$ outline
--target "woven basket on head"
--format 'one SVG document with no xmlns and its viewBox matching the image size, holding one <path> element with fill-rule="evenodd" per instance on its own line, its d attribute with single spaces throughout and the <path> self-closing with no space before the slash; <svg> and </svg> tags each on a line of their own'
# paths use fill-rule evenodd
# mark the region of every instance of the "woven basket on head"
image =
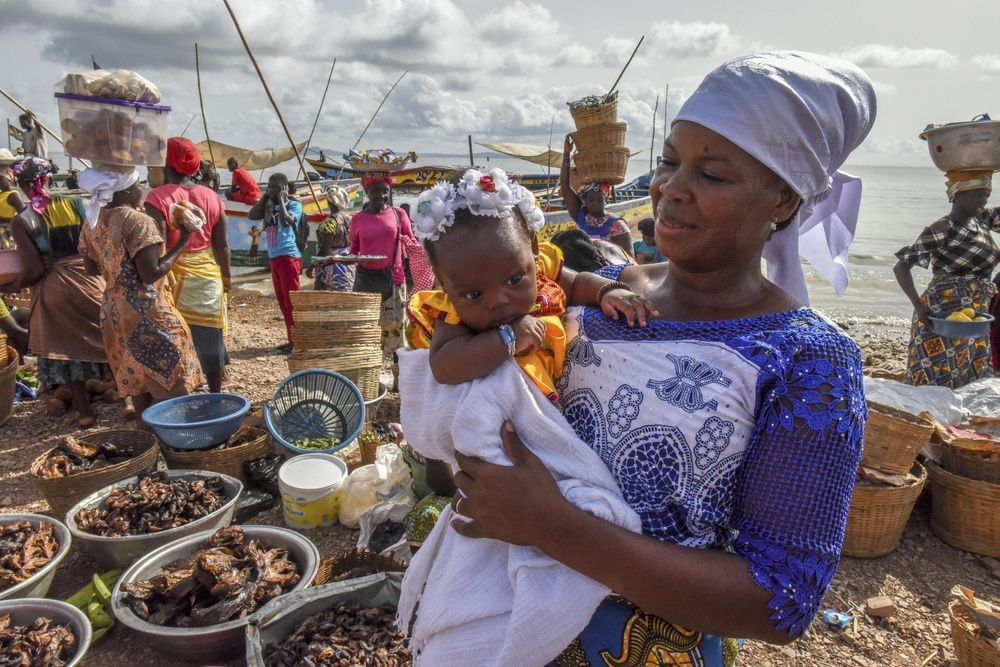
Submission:
<svg viewBox="0 0 1000 667">
<path fill-rule="evenodd" d="M 851 499 L 842 553 L 847 556 L 867 558 L 883 556 L 894 550 L 898 545 L 913 507 L 925 484 L 928 472 L 920 463 L 914 463 L 910 472 L 919 479 L 904 487 L 882 486 L 855 486 Z"/>
<path fill-rule="evenodd" d="M 585 153 L 625 147 L 625 142 L 627 127 L 627 123 L 623 122 L 587 126 L 571 134 L 572 140 L 578 151 Z"/>
<path fill-rule="evenodd" d="M 922 447 L 928 442 L 934 429 L 933 425 L 925 419 L 888 406 L 869 402 L 868 406 L 869 410 L 865 434 L 861 464 L 866 467 L 873 468 L 887 474 L 904 474 L 909 471 Z"/>
<path fill-rule="evenodd" d="M 19 364 L 19 356 L 15 349 L 5 344 L 0 349 L 6 355 L 3 359 L 3 365 L 0 369 L 0 427 L 12 418 L 15 392 L 16 375 Z"/>
<path fill-rule="evenodd" d="M 627 172 L 630 152 L 626 146 L 589 152 L 578 152 L 574 158 L 577 169 L 581 175 L 581 182 L 585 184 L 607 182 L 615 185 L 623 183 Z"/>
<path fill-rule="evenodd" d="M 617 111 L 618 107 L 617 90 L 605 98 L 604 103 L 591 107 L 576 107 L 576 103 L 570 103 L 570 113 L 578 130 L 595 125 L 602 125 L 612 123 L 616 123 L 618 120 Z"/>
<path fill-rule="evenodd" d="M 150 432 L 138 430 L 109 430 L 85 434 L 76 440 L 85 443 L 110 443 L 120 449 L 130 447 L 134 449 L 134 457 L 121 463 L 82 472 L 61 478 L 47 479 L 39 477 L 38 472 L 44 462 L 57 448 L 50 449 L 36 459 L 31 468 L 33 483 L 50 505 L 53 516 L 62 519 L 75 504 L 86 496 L 105 487 L 123 480 L 155 469 L 160 451 L 156 437 Z"/>
<path fill-rule="evenodd" d="M 405 565 L 388 556 L 382 555 L 369 549 L 354 549 L 339 554 L 322 562 L 313 581 L 313 586 L 318 586 L 345 578 L 349 574 L 351 579 L 381 572 L 401 572 L 406 570 Z"/>
<path fill-rule="evenodd" d="M 931 529 L 940 539 L 954 547 L 974 553 L 996 558 L 1000 557 L 1000 514 L 997 510 L 1000 505 L 1000 485 L 964 478 L 946 471 L 929 461 L 927 465 L 931 486 L 932 508 Z"/>
<path fill-rule="evenodd" d="M 981 629 L 959 600 L 954 600 L 948 606 L 951 628 L 951 634 L 956 658 L 963 667 L 1000 667 L 1000 649 L 989 640 L 981 636 Z"/>
<path fill-rule="evenodd" d="M 265 456 L 272 451 L 271 436 L 262 428 L 252 428 L 252 439 L 236 446 L 222 449 L 196 450 L 181 450 L 163 446 L 162 453 L 169 469 L 207 470 L 224 474 L 237 478 L 246 485 L 251 482 L 244 468 L 244 462 Z"/>
<path fill-rule="evenodd" d="M 965 478 L 1000 485 L 1000 451 L 988 451 L 970 450 L 947 443 L 943 443 L 941 467 L 946 471 Z"/>
</svg>

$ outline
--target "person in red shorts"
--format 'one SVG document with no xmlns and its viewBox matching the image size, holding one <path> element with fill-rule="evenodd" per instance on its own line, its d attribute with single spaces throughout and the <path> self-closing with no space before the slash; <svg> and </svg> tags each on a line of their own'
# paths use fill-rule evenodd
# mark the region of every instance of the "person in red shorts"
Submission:
<svg viewBox="0 0 1000 667">
<path fill-rule="evenodd" d="M 232 182 L 229 188 L 224 192 L 227 199 L 243 203 L 252 206 L 260 200 L 262 195 L 256 180 L 244 169 L 240 168 L 236 157 L 230 157 L 227 162 L 227 167 L 232 174 Z"/>
</svg>

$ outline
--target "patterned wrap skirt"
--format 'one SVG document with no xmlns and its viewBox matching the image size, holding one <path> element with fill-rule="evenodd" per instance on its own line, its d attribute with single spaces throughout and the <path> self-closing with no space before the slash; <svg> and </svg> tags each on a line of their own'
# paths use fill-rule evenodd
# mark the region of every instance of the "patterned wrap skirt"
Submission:
<svg viewBox="0 0 1000 667">
<path fill-rule="evenodd" d="M 976 380 L 993 376 L 989 336 L 961 339 L 940 337 L 914 316 L 911 325 L 911 334 L 905 383 L 916 386 L 929 385 L 945 386 L 955 389 Z M 944 275 L 934 275 L 920 299 L 936 313 L 949 313 L 962 308 L 970 307 L 978 313 L 988 312 L 996 287 L 989 279 Z"/>
</svg>

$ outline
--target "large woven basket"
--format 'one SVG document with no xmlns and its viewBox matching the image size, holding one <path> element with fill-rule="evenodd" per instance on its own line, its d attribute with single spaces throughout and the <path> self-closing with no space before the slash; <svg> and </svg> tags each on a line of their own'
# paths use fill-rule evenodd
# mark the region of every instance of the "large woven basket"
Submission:
<svg viewBox="0 0 1000 667">
<path fill-rule="evenodd" d="M 5 351 L 4 364 L 0 370 L 0 426 L 4 425 L 11 419 L 13 412 L 13 403 L 15 392 L 16 373 L 19 365 L 19 356 L 15 349 L 5 344 L 1 349 Z"/>
<path fill-rule="evenodd" d="M 630 154 L 629 149 L 624 147 L 577 153 L 575 157 L 576 168 L 581 175 L 581 182 L 587 184 L 596 182 L 601 183 L 607 182 L 616 185 L 624 182 L 628 167 L 628 161 Z"/>
<path fill-rule="evenodd" d="M 354 549 L 339 554 L 322 562 L 313 581 L 313 586 L 319 586 L 336 580 L 346 574 L 352 573 L 352 578 L 383 572 L 401 572 L 406 570 L 405 565 L 388 556 L 382 555 L 370 549 Z"/>
<path fill-rule="evenodd" d="M 585 153 L 616 148 L 624 148 L 627 128 L 627 123 L 623 122 L 587 126 L 571 134 L 572 139 L 578 151 Z"/>
<path fill-rule="evenodd" d="M 381 305 L 381 296 L 377 294 L 329 291 L 322 290 L 318 291 L 297 291 L 289 293 L 293 308 L 297 312 L 311 310 L 342 309 L 355 309 L 359 310 L 370 309 L 378 310 Z"/>
<path fill-rule="evenodd" d="M 927 470 L 919 463 L 914 463 L 910 472 L 919 479 L 904 487 L 882 486 L 855 486 L 851 499 L 842 553 L 851 557 L 871 558 L 886 555 L 898 546 L 912 509 L 927 480 Z"/>
<path fill-rule="evenodd" d="M 1000 485 L 1000 454 L 995 454 L 991 452 L 972 451 L 945 443 L 942 446 L 942 456 L 941 467 L 948 472 L 968 479 L 977 480 Z"/>
<path fill-rule="evenodd" d="M 583 107 L 574 109 L 574 103 L 570 103 L 570 113 L 578 130 L 591 126 L 598 125 L 604 125 L 618 122 L 617 110 L 618 108 L 617 91 L 606 98 L 603 104 L 591 107 Z"/>
<path fill-rule="evenodd" d="M 377 398 L 381 392 L 380 378 L 381 362 L 365 367 L 342 368 L 343 364 L 339 363 L 337 359 L 326 359 L 296 360 L 289 357 L 288 364 L 290 373 L 316 368 L 335 371 L 352 381 L 361 392 L 364 400 L 368 401 Z"/>
<path fill-rule="evenodd" d="M 244 468 L 244 462 L 262 457 L 271 452 L 271 436 L 262 428 L 253 428 L 255 437 L 251 440 L 236 446 L 222 449 L 196 450 L 180 450 L 162 446 L 162 453 L 169 469 L 206 470 L 225 474 L 237 478 L 247 486 L 251 481 Z"/>
<path fill-rule="evenodd" d="M 963 667 L 1000 667 L 1000 650 L 992 642 L 981 636 L 981 630 L 971 615 L 958 600 L 954 600 L 948 605 L 951 628 L 951 634 L 956 658 Z"/>
<path fill-rule="evenodd" d="M 929 440 L 934 428 L 930 422 L 922 418 L 888 406 L 870 402 L 862 455 L 861 465 L 889 474 L 905 474 L 911 467 L 921 449 Z"/>
<path fill-rule="evenodd" d="M 977 554 L 1000 558 L 1000 513 L 997 509 L 1000 505 L 1000 485 L 964 478 L 946 471 L 931 462 L 927 463 L 931 486 L 932 506 L 931 529 L 940 539 L 954 547 Z"/>
<path fill-rule="evenodd" d="M 77 441 L 110 443 L 119 448 L 132 447 L 135 453 L 130 460 L 117 464 L 54 479 L 45 479 L 38 476 L 39 467 L 56 448 L 48 450 L 35 460 L 31 468 L 33 482 L 50 505 L 53 515 L 61 520 L 73 505 L 86 496 L 105 487 L 138 474 L 154 470 L 160 450 L 155 436 L 147 431 L 135 430 L 109 430 L 86 434 Z"/>
<path fill-rule="evenodd" d="M 314 348 L 325 348 L 340 345 L 382 345 L 382 332 L 380 327 L 376 325 L 364 326 L 326 326 L 313 323 L 307 324 L 296 323 L 293 327 L 292 334 L 297 349 L 304 350 L 310 350 Z"/>
</svg>

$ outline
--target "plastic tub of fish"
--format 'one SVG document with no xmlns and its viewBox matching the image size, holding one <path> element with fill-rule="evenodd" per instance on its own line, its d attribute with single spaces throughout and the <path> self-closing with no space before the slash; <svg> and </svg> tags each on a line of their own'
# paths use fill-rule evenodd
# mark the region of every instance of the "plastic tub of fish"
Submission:
<svg viewBox="0 0 1000 667">
<path fill-rule="evenodd" d="M 265 667 L 269 665 L 296 665 L 305 663 L 296 659 L 295 648 L 278 646 L 284 642 L 305 648 L 305 642 L 295 640 L 294 635 L 309 618 L 343 605 L 367 608 L 381 607 L 392 610 L 381 621 L 392 621 L 398 604 L 403 572 L 383 572 L 364 577 L 328 584 L 289 594 L 269 603 L 246 628 L 246 662 L 249 667 Z M 347 664 L 385 664 L 390 653 L 400 661 L 396 664 L 409 664 L 409 654 L 399 637 L 389 638 L 390 647 L 376 641 L 373 649 L 385 649 L 387 653 L 380 662 L 365 662 L 364 657 L 353 653 L 345 647 L 332 648 L 337 644 L 336 637 L 315 637 L 334 651 L 348 651 Z M 283 654 L 270 659 L 275 662 L 265 661 L 275 651 Z M 340 629 L 336 621 L 332 619 L 334 633 Z M 381 627 L 371 628 L 384 637 Z M 366 619 L 360 625 L 371 625 Z M 354 628 L 362 629 L 358 624 Z"/>
<path fill-rule="evenodd" d="M 46 634 L 53 630 L 52 625 L 63 626 L 72 636 L 72 645 L 64 651 L 60 661 L 40 662 L 4 662 L 0 657 L 0 664 L 33 664 L 60 665 L 64 667 L 74 667 L 82 661 L 88 649 L 92 635 L 91 623 L 83 612 L 69 604 L 61 601 L 44 599 L 0 600 L 0 616 L 9 614 L 11 618 L 10 626 L 25 627 L 32 627 L 41 619 L 49 619 L 51 623 L 48 629 L 37 628 Z M 44 643 L 50 643 L 56 637 L 46 637 L 50 641 Z"/>
<path fill-rule="evenodd" d="M 166 653 L 202 664 L 221 661 L 244 655 L 245 626 L 260 617 L 274 604 L 287 596 L 308 587 L 318 571 L 319 555 L 317 548 L 310 540 L 290 529 L 266 526 L 250 525 L 242 527 L 245 541 L 258 540 L 268 549 L 280 549 L 286 551 L 289 559 L 296 565 L 299 580 L 290 590 L 243 617 L 212 625 L 180 627 L 158 625 L 141 619 L 126 602 L 126 590 L 129 585 L 146 580 L 162 573 L 165 565 L 193 556 L 215 531 L 208 531 L 184 537 L 149 554 L 137 562 L 122 576 L 112 595 L 112 610 L 117 620 L 142 636 L 149 644 Z"/>
<path fill-rule="evenodd" d="M 116 488 L 139 484 L 139 477 L 133 477 L 109 486 L 88 496 L 71 508 L 66 517 L 66 523 L 75 540 L 82 545 L 91 556 L 106 569 L 117 569 L 126 568 L 138 559 L 151 551 L 188 535 L 227 526 L 231 523 L 238 498 L 244 487 L 238 479 L 219 473 L 204 471 L 178 470 L 158 474 L 165 476 L 166 481 L 181 480 L 192 482 L 216 477 L 220 479 L 222 491 L 225 496 L 223 504 L 203 517 L 176 527 L 145 534 L 116 536 L 102 536 L 82 530 L 77 517 L 82 510 L 105 510 L 108 497 Z"/>
<path fill-rule="evenodd" d="M 5 542 L 11 541 L 11 536 L 3 534 L 3 529 L 17 522 L 26 522 L 37 531 L 44 525 L 51 526 L 51 537 L 57 546 L 55 552 L 47 562 L 25 579 L 7 586 L 0 590 L 0 601 L 27 598 L 44 598 L 50 587 L 59 564 L 70 551 L 72 540 L 70 532 L 64 524 L 52 518 L 40 515 L 11 513 L 0 515 L 0 541 Z M 0 567 L 0 587 L 5 580 L 17 579 L 19 577 L 10 577 L 11 572 L 7 567 L 11 561 L 4 556 L 4 565 Z M 46 546 L 40 544 L 35 547 L 44 553 Z"/>
</svg>

